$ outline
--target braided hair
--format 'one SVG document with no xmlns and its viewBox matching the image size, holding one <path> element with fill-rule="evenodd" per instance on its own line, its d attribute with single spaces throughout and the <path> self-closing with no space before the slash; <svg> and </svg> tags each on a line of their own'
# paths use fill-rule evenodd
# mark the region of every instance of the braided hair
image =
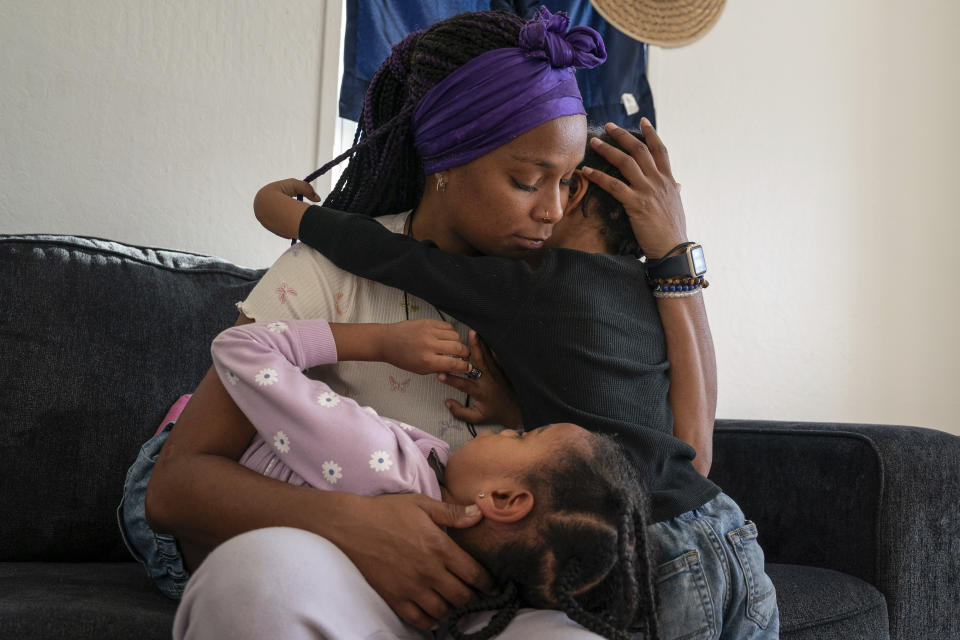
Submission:
<svg viewBox="0 0 960 640">
<path fill-rule="evenodd" d="M 323 204 L 331 208 L 370 215 L 392 214 L 415 208 L 422 196 L 425 178 L 421 162 L 413 146 L 412 116 L 421 100 L 428 91 L 453 71 L 486 51 L 518 46 L 520 31 L 525 22 L 518 16 L 500 10 L 460 14 L 408 35 L 405 39 L 393 46 L 391 54 L 375 73 L 368 86 L 352 148 L 323 166 L 306 178 L 309 183 L 349 157 L 348 166 Z"/>
<path fill-rule="evenodd" d="M 638 258 L 643 255 L 643 250 L 638 244 L 633 230 L 622 204 L 594 182 L 590 182 L 581 204 L 581 210 L 584 217 L 595 215 L 600 217 L 604 223 L 601 233 L 605 239 L 607 253 L 615 255 L 631 255 Z M 587 166 L 626 182 L 620 170 L 604 157 L 589 144 L 590 139 L 598 138 L 618 149 L 622 149 L 612 138 L 601 129 L 591 127 L 588 131 L 588 143 L 580 168 Z M 643 142 L 643 134 L 638 130 L 630 130 L 631 134 Z"/>
<path fill-rule="evenodd" d="M 565 450 L 562 459 L 546 469 L 538 468 L 525 478 L 538 498 L 532 513 L 537 534 L 526 539 L 512 540 L 496 548 L 466 549 L 495 576 L 502 590 L 498 597 L 460 607 L 451 617 L 449 633 L 458 640 L 488 640 L 504 630 L 521 606 L 561 610 L 587 629 L 612 640 L 630 639 L 633 632 L 642 631 L 646 640 L 658 639 L 657 605 L 650 562 L 650 549 L 646 534 L 649 507 L 647 495 L 625 450 L 610 436 L 593 433 L 589 447 Z M 484 629 L 467 635 L 456 627 L 459 620 L 470 613 L 499 610 Z"/>
</svg>

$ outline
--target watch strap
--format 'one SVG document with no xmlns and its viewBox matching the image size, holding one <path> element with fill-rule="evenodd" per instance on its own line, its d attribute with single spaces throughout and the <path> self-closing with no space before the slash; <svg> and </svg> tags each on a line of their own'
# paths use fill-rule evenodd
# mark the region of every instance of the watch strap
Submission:
<svg viewBox="0 0 960 640">
<path fill-rule="evenodd" d="M 678 255 L 656 261 L 656 264 L 647 267 L 647 272 L 648 278 L 666 278 L 685 275 L 694 275 L 690 266 L 687 253 Z"/>
<path fill-rule="evenodd" d="M 647 277 L 651 279 L 658 278 L 668 278 L 680 276 L 690 276 L 695 277 L 703 274 L 707 270 L 697 273 L 692 254 L 693 250 L 703 250 L 696 242 L 685 242 L 672 249 L 664 258 L 657 260 L 646 260 Z M 669 255 L 679 249 L 683 250 L 678 255 Z"/>
</svg>

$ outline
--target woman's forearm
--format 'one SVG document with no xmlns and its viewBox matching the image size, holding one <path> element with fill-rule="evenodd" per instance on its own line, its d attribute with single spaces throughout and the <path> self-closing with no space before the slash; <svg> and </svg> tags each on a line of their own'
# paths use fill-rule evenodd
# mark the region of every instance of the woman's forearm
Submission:
<svg viewBox="0 0 960 640">
<path fill-rule="evenodd" d="M 669 399 L 674 417 L 674 435 L 692 446 L 697 454 L 693 464 L 702 475 L 708 476 L 712 461 L 712 440 L 717 398 L 716 362 L 714 348 L 702 294 L 681 298 L 658 298 L 657 302 L 666 338 L 670 382 Z"/>
</svg>

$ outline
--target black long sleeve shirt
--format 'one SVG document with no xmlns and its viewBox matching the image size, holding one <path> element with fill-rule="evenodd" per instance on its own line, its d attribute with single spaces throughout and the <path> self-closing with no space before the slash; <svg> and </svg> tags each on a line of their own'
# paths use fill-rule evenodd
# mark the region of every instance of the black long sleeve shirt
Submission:
<svg viewBox="0 0 960 640">
<path fill-rule="evenodd" d="M 475 329 L 496 355 L 517 394 L 525 428 L 558 422 L 573 422 L 588 429 L 615 435 L 633 456 L 651 498 L 653 521 L 662 521 L 703 505 L 720 491 L 691 465 L 696 451 L 674 436 L 668 393 L 666 343 L 660 318 L 641 263 L 634 258 L 561 249 L 542 252 L 536 264 L 507 258 L 446 253 L 434 245 L 391 232 L 370 217 L 336 211 L 315 205 L 305 211 L 299 228 L 299 239 L 348 272 L 410 292 Z"/>
</svg>

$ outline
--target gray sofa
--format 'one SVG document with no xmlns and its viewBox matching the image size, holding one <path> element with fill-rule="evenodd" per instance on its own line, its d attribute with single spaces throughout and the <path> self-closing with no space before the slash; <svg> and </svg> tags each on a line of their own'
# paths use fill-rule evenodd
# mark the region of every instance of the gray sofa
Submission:
<svg viewBox="0 0 960 640">
<path fill-rule="evenodd" d="M 69 235 L 0 236 L 0 525 L 0 638 L 168 638 L 175 604 L 156 592 L 122 545 L 114 515 L 126 469 L 174 399 L 192 390 L 209 365 L 208 344 L 218 331 L 235 322 L 235 305 L 264 273 L 211 257 Z M 931 430 L 894 426 L 718 420 L 712 476 L 758 524 L 781 609 L 783 639 L 960 638 L 960 438 Z"/>
</svg>

